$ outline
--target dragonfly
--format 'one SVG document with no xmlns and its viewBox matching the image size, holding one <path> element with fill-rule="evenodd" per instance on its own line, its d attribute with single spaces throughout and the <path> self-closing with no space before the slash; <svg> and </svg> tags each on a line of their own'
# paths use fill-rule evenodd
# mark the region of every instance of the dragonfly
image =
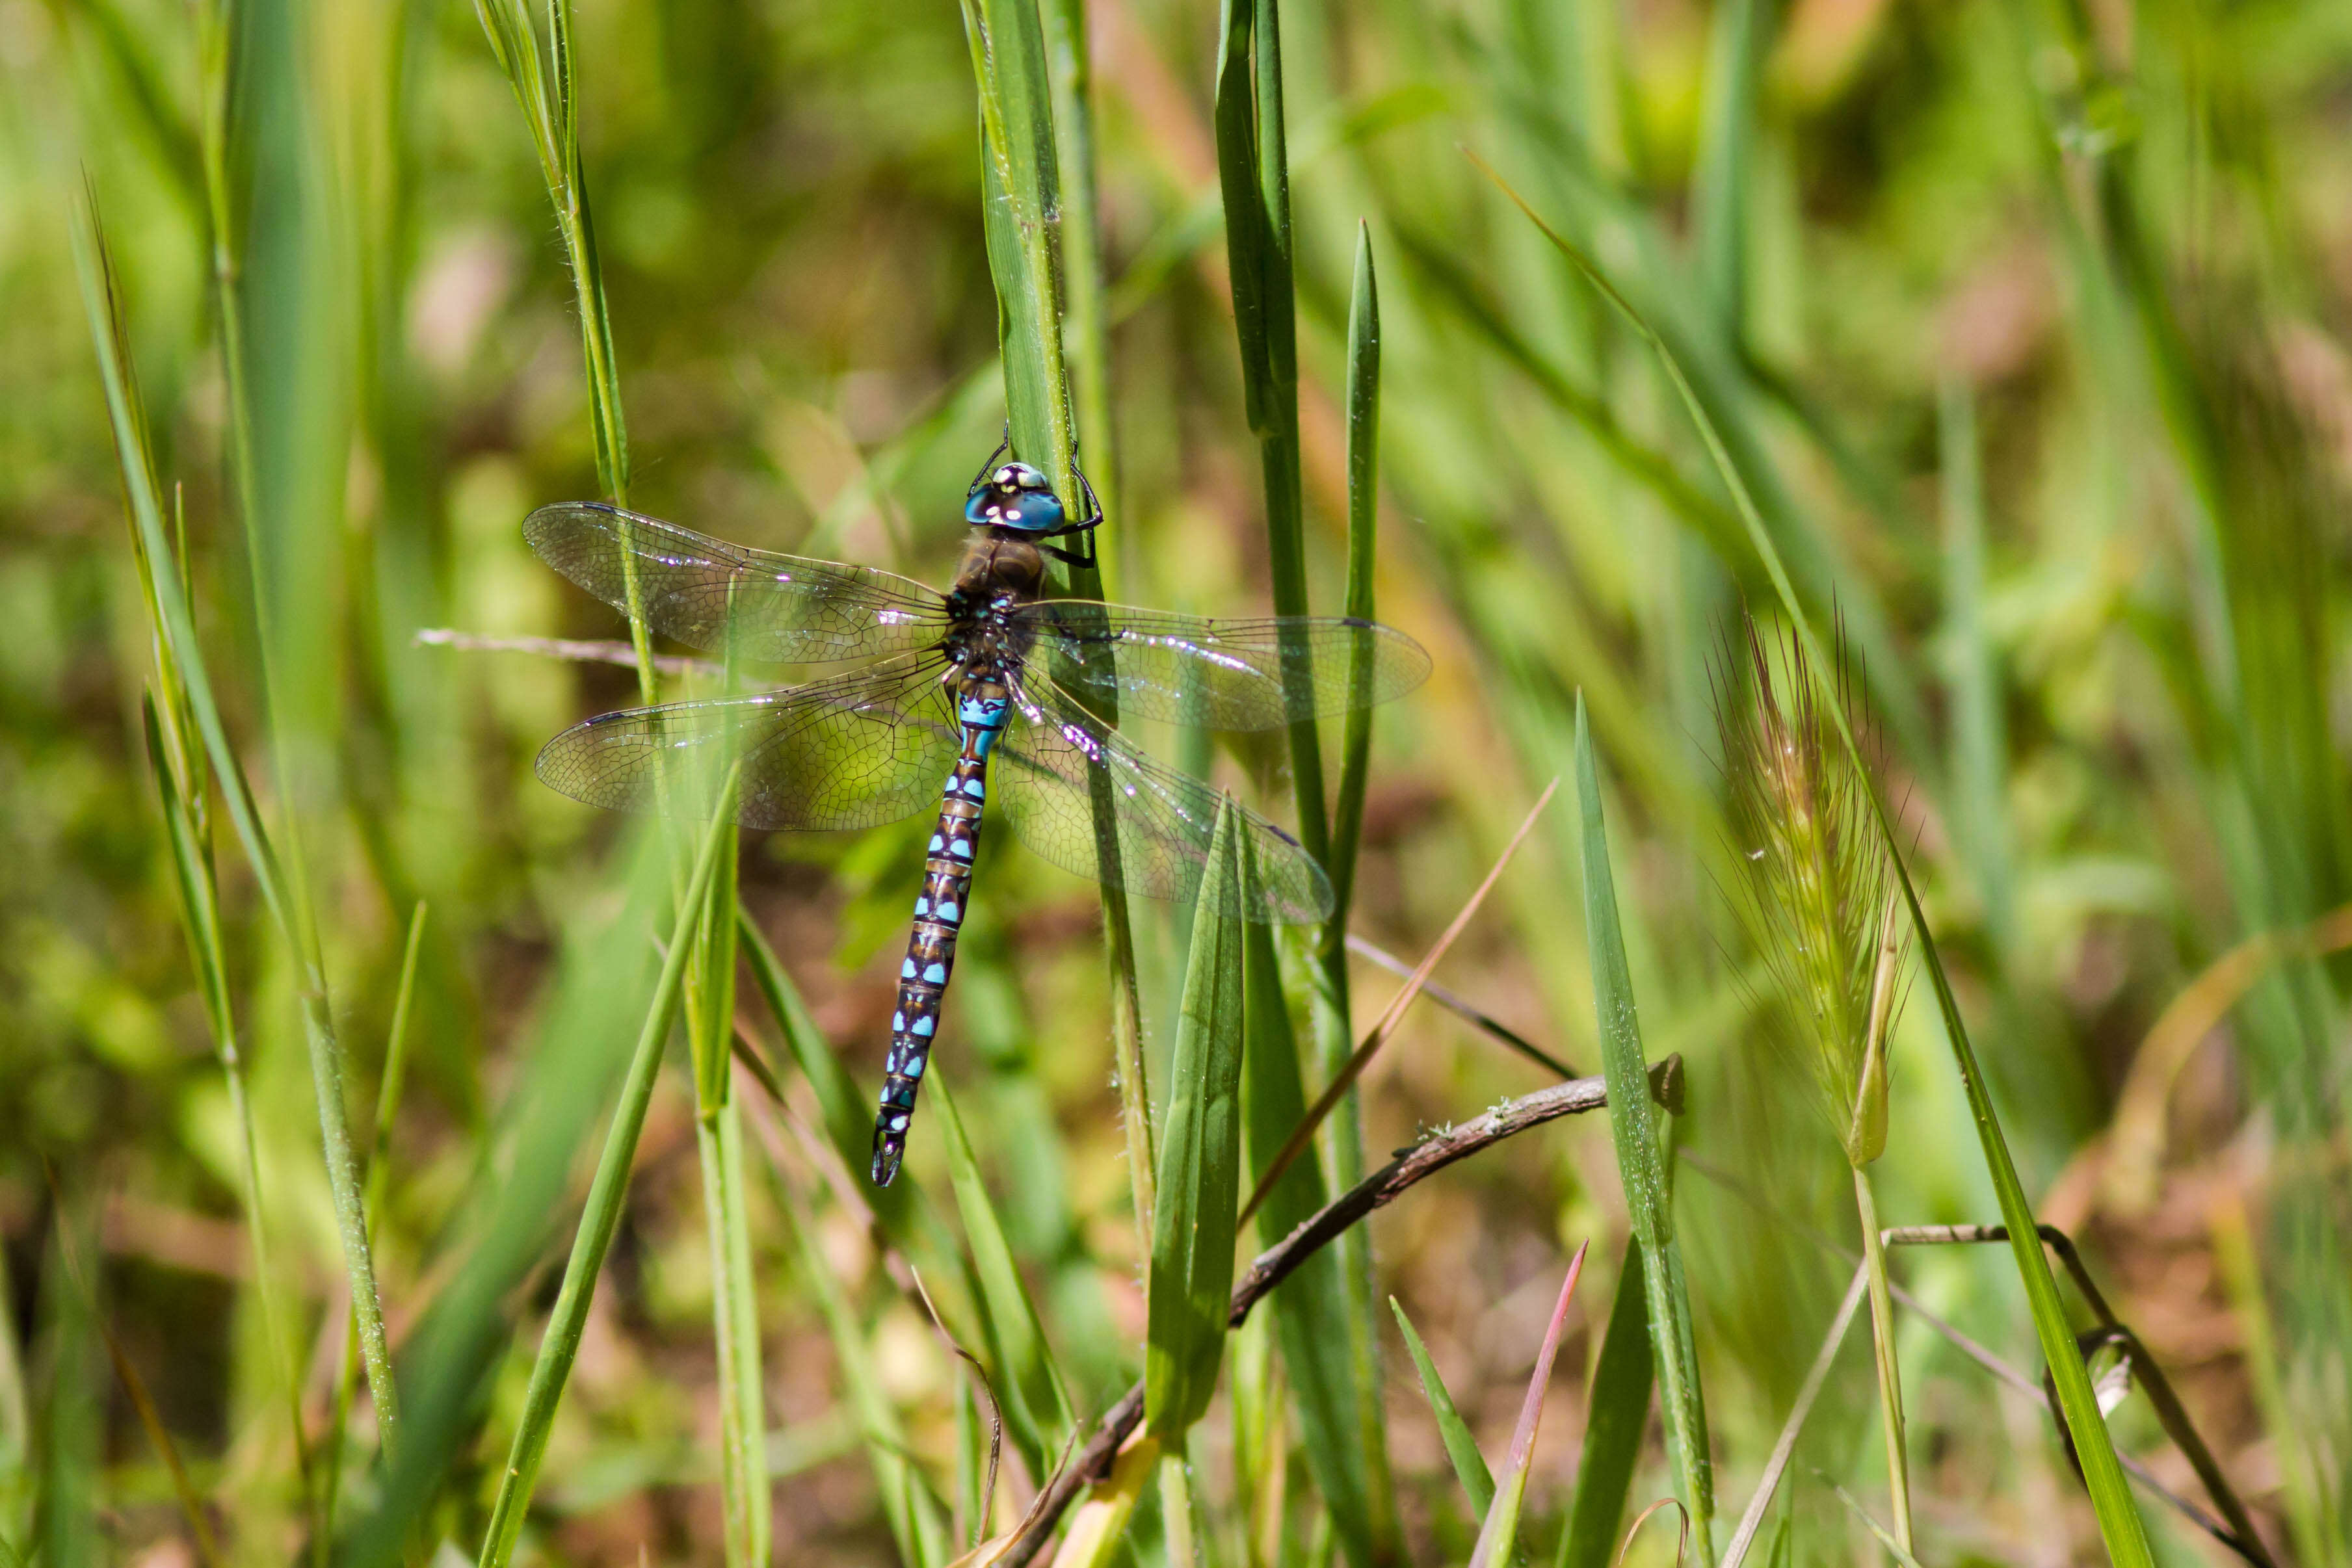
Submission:
<svg viewBox="0 0 2352 1568">
<path fill-rule="evenodd" d="M 1364 619 L 1313 616 L 1219 620 L 1043 595 L 1046 557 L 1088 565 L 1101 510 L 1081 479 L 1087 516 L 1074 517 L 1042 472 L 998 448 L 965 497 L 966 549 L 948 592 L 881 570 L 744 548 L 604 502 L 564 502 L 534 511 L 523 531 L 540 559 L 581 588 L 671 639 L 750 664 L 857 664 L 856 668 L 783 689 L 604 713 L 554 737 L 537 758 L 537 776 L 559 792 L 600 808 L 707 819 L 718 808 L 713 781 L 732 773 L 734 820 L 757 830 L 852 831 L 895 822 L 932 806 L 937 811 L 898 987 L 872 1145 L 871 1181 L 887 1186 L 900 1169 L 916 1099 L 935 1041 L 983 820 L 1000 818 L 1043 859 L 1118 889 L 1183 904 L 1212 898 L 1221 915 L 1269 923 L 1319 923 L 1334 907 L 1327 875 L 1296 838 L 1257 813 L 1233 804 L 1257 873 L 1248 888 L 1205 877 L 1223 793 L 1140 750 L 1104 713 L 1225 730 L 1268 730 L 1398 697 L 1427 676 L 1429 656 L 1410 636 Z"/>
</svg>

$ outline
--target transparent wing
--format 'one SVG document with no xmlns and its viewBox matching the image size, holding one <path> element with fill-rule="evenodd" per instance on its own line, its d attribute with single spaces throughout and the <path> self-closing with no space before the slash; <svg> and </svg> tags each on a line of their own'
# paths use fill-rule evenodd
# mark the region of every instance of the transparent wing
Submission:
<svg viewBox="0 0 2352 1568">
<path fill-rule="evenodd" d="M 1418 685 L 1429 674 L 1430 657 L 1415 641 L 1386 626 L 1349 617 L 1206 619 L 1081 601 L 1047 601 L 1024 607 L 1018 620 L 1038 641 L 1031 662 L 1084 704 L 1116 695 L 1120 713 L 1208 728 L 1264 729 L 1391 700 Z"/>
<path fill-rule="evenodd" d="M 634 564 L 641 612 L 650 628 L 688 644 L 771 663 L 824 662 L 885 655 L 927 648 L 938 643 L 947 625 L 943 598 L 923 584 L 880 570 L 751 549 L 601 503 L 572 502 L 540 508 L 524 522 L 525 539 L 547 564 L 596 597 L 626 613 L 629 602 L 626 566 Z"/>
<path fill-rule="evenodd" d="M 837 677 L 761 695 L 662 706 L 601 715 L 557 736 L 541 751 L 535 768 L 541 781 L 577 800 L 614 810 L 707 820 L 730 760 L 743 758 L 736 820 L 753 828 L 824 831 L 857 829 L 895 821 L 935 804 L 960 746 L 937 680 L 942 661 L 905 657 Z"/>
<path fill-rule="evenodd" d="M 1002 812 L 1020 839 L 1039 855 L 1081 875 L 1153 897 L 1192 904 L 1200 895 L 1222 795 L 1205 783 L 1163 767 L 1087 715 L 1051 698 L 1041 702 L 1016 687 L 1013 721 L 992 752 L 988 797 L 991 814 Z M 1246 809 L 1242 814 L 1260 879 L 1256 895 L 1244 905 L 1243 889 L 1234 888 L 1223 913 L 1271 923 L 1312 923 L 1328 916 L 1334 898 L 1326 876 L 1294 838 Z M 1109 865 L 1099 841 L 1089 785 L 1099 777 L 1113 804 L 1115 866 Z"/>
</svg>

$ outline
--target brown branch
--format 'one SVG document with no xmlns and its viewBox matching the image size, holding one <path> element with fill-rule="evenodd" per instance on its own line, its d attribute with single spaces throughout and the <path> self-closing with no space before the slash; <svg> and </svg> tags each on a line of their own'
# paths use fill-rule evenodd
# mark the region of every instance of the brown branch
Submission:
<svg viewBox="0 0 2352 1568">
<path fill-rule="evenodd" d="M 1437 1171 L 1518 1134 L 1568 1115 L 1599 1110 L 1606 1104 L 1604 1080 L 1597 1076 L 1577 1079 L 1506 1103 L 1470 1121 L 1444 1129 L 1402 1151 L 1386 1166 L 1312 1216 L 1254 1261 L 1234 1291 L 1228 1327 L 1239 1327 L 1254 1307 L 1317 1251 L 1358 1222 Z M 1076 1460 L 1063 1468 L 1043 1490 L 1025 1530 L 991 1568 L 1024 1568 L 1049 1542 L 1063 1514 L 1087 1487 L 1108 1473 L 1115 1456 L 1143 1418 L 1144 1385 L 1139 1382 L 1105 1413 Z M 1685 1073 L 1677 1054 L 1651 1067 L 1652 1097 L 1670 1112 L 1681 1113 Z"/>
<path fill-rule="evenodd" d="M 1885 1245 L 1929 1245 L 2007 1243 L 2011 1233 L 2005 1225 L 1949 1225 L 1888 1228 L 1881 1233 Z M 2104 1326 L 2120 1326 L 2120 1322 L 2091 1277 L 2070 1237 L 2053 1224 L 2037 1223 L 2036 1230 L 2042 1242 L 2056 1253 L 2094 1314 Z"/>
</svg>

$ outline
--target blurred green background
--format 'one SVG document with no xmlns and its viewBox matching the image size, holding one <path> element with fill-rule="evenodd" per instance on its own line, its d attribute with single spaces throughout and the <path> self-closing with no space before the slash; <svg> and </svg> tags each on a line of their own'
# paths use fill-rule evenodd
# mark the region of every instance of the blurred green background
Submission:
<svg viewBox="0 0 2352 1568">
<path fill-rule="evenodd" d="M 1655 318 L 1742 464 L 1819 616 L 1840 621 L 1872 713 L 1880 788 L 1898 810 L 2027 1191 L 2080 1242 L 2119 1311 L 2170 1371 L 2277 1553 L 2313 1565 L 2352 1560 L 2352 1182 L 2347 1182 L 2347 986 L 2352 894 L 2352 8 L 2327 0 L 1448 0 L 1293 5 L 1284 12 L 1310 582 L 1318 611 L 1338 611 L 1346 548 L 1341 398 L 1349 263 L 1360 217 L 1379 263 L 1384 327 L 1380 617 L 1423 640 L 1437 662 L 1377 728 L 1354 929 L 1416 958 L 1466 898 L 1545 782 L 1568 771 L 1577 693 L 1615 781 L 1610 817 L 1634 977 L 1653 1059 L 1678 1051 L 1691 1074 L 1675 1197 L 1728 1516 L 1769 1449 L 1848 1267 L 1801 1228 L 1851 1237 L 1845 1173 L 1801 1087 L 1753 1029 L 1750 956 L 1710 867 L 1724 850 L 1712 695 L 1741 601 L 1770 593 L 1698 440 L 1649 350 L 1464 155 L 1474 151 Z M 635 700 L 624 669 L 418 642 L 420 631 L 614 639 L 619 618 L 529 554 L 518 530 L 532 507 L 598 489 L 571 284 L 537 160 L 473 11 L 419 0 L 249 0 L 234 13 L 242 300 L 253 411 L 253 541 L 238 522 L 205 175 L 201 35 L 207 12 L 160 0 L 0 0 L 0 1535 L 58 1563 L 194 1561 L 172 1486 L 95 1327 L 102 1321 L 223 1521 L 227 1560 L 285 1562 L 301 1528 L 278 1381 L 243 1211 L 237 1121 L 207 1031 L 141 731 L 147 620 L 69 239 L 86 177 L 113 244 L 159 469 L 184 497 L 192 594 L 215 681 L 271 820 L 293 824 L 363 1139 L 414 908 L 427 904 L 406 1091 L 373 1218 L 395 1347 L 484 1247 L 517 1260 L 427 1544 L 471 1553 L 614 1085 L 655 967 L 642 902 L 627 902 L 640 839 L 538 784 L 539 745 L 583 715 Z M 956 8 L 750 0 L 586 0 L 575 18 L 583 145 L 642 509 L 746 544 L 890 567 L 937 582 L 951 573 L 962 486 L 996 441 L 1003 405 L 970 57 Z M 1109 329 L 1110 428 L 1084 431 L 1114 598 L 1166 609 L 1262 613 L 1268 599 L 1262 502 L 1240 392 L 1211 129 L 1216 16 L 1205 4 L 1095 0 L 1087 8 Z M 940 1060 L 1082 1417 L 1138 1373 L 1143 1311 L 1093 893 L 1012 845 L 991 841 Z M 604 1286 L 550 1450 L 526 1559 L 562 1563 L 716 1561 L 720 1529 L 709 1249 L 683 1071 L 656 1094 Z M 804 1086 L 767 1117 L 778 1175 L 751 1185 L 777 1558 L 886 1561 L 895 1552 L 847 1345 L 945 1497 L 969 1386 L 808 1137 Z M 1433 1181 L 1370 1228 L 1378 1285 L 1411 1314 L 1490 1457 L 1500 1455 L 1568 1249 L 1596 1239 L 1529 1494 L 1555 1521 L 1567 1507 L 1592 1363 L 1626 1224 L 1605 1130 L 1560 1123 Z M 221 834 L 227 965 L 257 1134 L 272 1288 L 310 1418 L 329 1422 L 346 1290 L 289 961 Z M 1903 1341 L 1923 1556 L 2059 1565 L 2096 1558 L 2100 1541 L 2046 1416 L 1911 1320 Z M 745 840 L 745 899 L 864 1095 L 877 1082 L 900 938 L 929 828 Z M 1557 802 L 1437 977 L 1587 1072 L 1598 1069 L 1571 805 Z M 1997 1218 L 1932 1005 L 1914 998 L 1894 1054 L 1893 1134 L 1878 1190 L 1892 1224 Z M 1541 1072 L 1425 1001 L 1367 1080 L 1365 1145 L 1375 1152 L 1542 1085 Z M 1884 1487 L 1869 1354 L 1858 1330 L 1799 1449 L 1788 1550 L 1808 1562 L 1872 1557 L 1817 1470 L 1869 1497 Z M 1404 1552 L 1428 1562 L 1467 1555 L 1476 1520 L 1458 1494 L 1402 1343 L 1381 1346 Z M 1996 1249 L 1906 1252 L 1897 1274 L 1937 1311 L 2029 1374 L 2039 1370 L 2016 1275 Z M 1230 1420 L 1222 1404 L 1194 1443 L 1214 1561 L 1241 1563 Z M 1278 748 L 1150 737 L 1281 817 Z M 1148 913 L 1139 928 L 1151 1049 L 1173 1035 L 1186 926 Z M 2119 1445 L 2193 1494 L 2142 1401 L 2114 1416 Z M 1275 1556 L 1333 1551 L 1301 1467 Z M 2160 1559 L 2230 1560 L 2144 1500 Z M 919 1122 L 906 1181 L 947 1191 L 938 1121 Z M 1633 1490 L 1636 1508 L 1673 1486 L 1654 1432 Z M 1360 1021 L 1396 983 L 1357 968 Z M 1128 1548 L 1156 1561 L 1165 1531 L 1147 1519 Z"/>
</svg>

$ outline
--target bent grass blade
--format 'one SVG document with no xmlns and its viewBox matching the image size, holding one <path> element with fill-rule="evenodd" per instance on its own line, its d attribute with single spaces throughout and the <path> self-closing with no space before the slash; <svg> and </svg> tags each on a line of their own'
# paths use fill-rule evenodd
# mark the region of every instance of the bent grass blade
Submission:
<svg viewBox="0 0 2352 1568">
<path fill-rule="evenodd" d="M 1401 1304 L 1392 1295 L 1388 1301 L 1415 1366 L 1452 1467 L 1471 1504 L 1473 1516 L 1484 1521 L 1496 1493 L 1494 1478 L 1424 1346 Z"/>
<path fill-rule="evenodd" d="M 1147 1429 L 1179 1456 L 1186 1431 L 1206 1411 L 1222 1361 L 1232 1286 L 1242 1137 L 1242 1068 L 1245 1026 L 1244 920 L 1222 913 L 1224 888 L 1241 883 L 1240 908 L 1249 906 L 1255 889 L 1235 809 L 1229 797 L 1218 812 L 1202 900 L 1198 903 L 1170 1072 L 1169 1101 L 1160 1139 L 1153 1242 L 1148 1270 L 1145 1406 Z"/>
<path fill-rule="evenodd" d="M 1538 1356 L 1512 1441 L 1503 1480 L 1488 1510 L 1468 1568 L 1497 1568 L 1509 1562 L 1514 1550 L 1547 1389 L 1572 1298 L 1590 1242 L 1581 1244 L 1572 1258 Z"/>
<path fill-rule="evenodd" d="M 320 1124 L 321 1144 L 341 1250 L 383 1448 L 390 1456 L 399 1409 L 342 1089 L 341 1058 L 314 931 L 303 921 L 297 889 L 289 884 L 221 716 L 183 581 L 177 572 L 158 569 L 177 559 L 167 541 L 146 420 L 129 347 L 117 277 L 92 190 L 85 188 L 72 238 L 89 332 L 96 352 L 130 517 L 155 611 L 155 636 L 166 652 L 181 698 L 193 719 L 269 916 L 297 968 L 299 1009 Z"/>
<path fill-rule="evenodd" d="M 1621 928 L 1596 764 L 1581 695 L 1576 709 L 1575 752 L 1582 819 L 1582 876 L 1592 985 L 1616 1157 L 1633 1233 L 1643 1249 L 1648 1315 L 1668 1434 L 1702 1563 L 1712 1562 L 1711 1525 L 1715 1504 L 1712 1460 L 1690 1309 L 1654 1109 L 1645 1090 L 1648 1070 Z"/>
<path fill-rule="evenodd" d="M 2153 1568 L 2150 1547 L 2110 1434 L 2105 1425 L 2036 1235 L 2035 1223 L 1943 961 L 1884 802 L 1870 791 L 1874 818 L 1892 860 L 1962 1083 L 2046 1363 L 2053 1368 L 2062 1410 L 2082 1461 L 2084 1477 L 2106 1547 L 2117 1568 Z M 1699 433 L 1767 570 L 1785 612 L 1816 673 L 1834 668 L 1809 618 L 1745 480 L 1673 352 L 1592 261 L 1543 222 L 1522 197 L 1482 162 L 1479 166 L 1568 260 L 1618 308 L 1654 351 Z M 1865 766 L 1842 705 L 1828 692 L 1823 703 L 1855 768 Z"/>
<path fill-rule="evenodd" d="M 735 831 L 732 809 L 735 770 L 731 768 L 688 884 L 679 929 L 673 935 L 607 1134 L 554 1306 L 526 1392 L 524 1409 L 499 1485 L 478 1563 L 481 1568 L 504 1568 L 515 1549 L 565 1385 L 577 1354 L 599 1273 L 620 1219 L 631 1167 L 667 1041 L 679 1008 L 688 956 L 693 946 L 685 925 L 697 917 L 727 844 Z"/>
</svg>

